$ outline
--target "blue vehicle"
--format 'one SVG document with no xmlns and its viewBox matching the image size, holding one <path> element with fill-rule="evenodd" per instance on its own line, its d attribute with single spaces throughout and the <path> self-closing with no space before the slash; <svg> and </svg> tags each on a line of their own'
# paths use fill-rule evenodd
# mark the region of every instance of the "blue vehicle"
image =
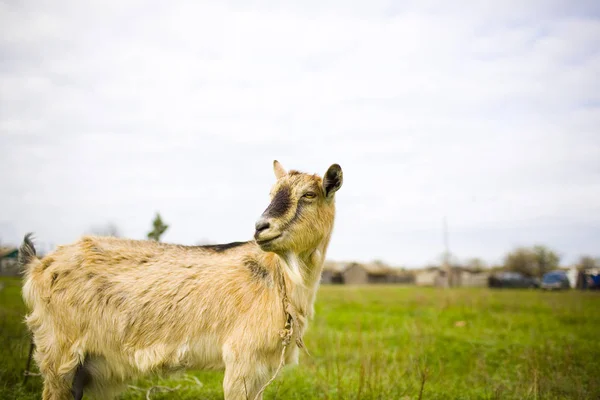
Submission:
<svg viewBox="0 0 600 400">
<path fill-rule="evenodd" d="M 541 284 L 541 288 L 545 290 L 553 290 L 570 289 L 570 283 L 568 278 L 566 272 L 558 270 L 556 271 L 548 272 L 543 276 Z"/>
</svg>

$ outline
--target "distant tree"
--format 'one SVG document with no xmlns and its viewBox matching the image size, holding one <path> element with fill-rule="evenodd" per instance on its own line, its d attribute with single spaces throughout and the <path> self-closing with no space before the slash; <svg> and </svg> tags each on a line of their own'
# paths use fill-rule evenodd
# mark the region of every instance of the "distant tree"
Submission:
<svg viewBox="0 0 600 400">
<path fill-rule="evenodd" d="M 526 276 L 535 277 L 541 277 L 547 272 L 552 270 L 558 268 L 560 257 L 553 251 L 544 246 L 540 246 L 539 245 L 531 248 L 521 247 L 514 250 L 505 256 L 504 265 L 505 269 L 510 271 L 519 272 Z"/>
<path fill-rule="evenodd" d="M 510 271 L 519 272 L 527 276 L 537 276 L 535 257 L 531 249 L 522 247 L 514 250 L 506 255 L 504 262 L 505 269 Z"/>
<path fill-rule="evenodd" d="M 94 226 L 90 229 L 90 233 L 94 235 L 100 236 L 104 236 L 121 237 L 121 234 L 119 229 L 115 223 L 109 222 L 108 224 L 102 225 Z"/>
<path fill-rule="evenodd" d="M 479 258 L 471 258 L 465 263 L 465 267 L 473 271 L 479 272 L 483 271 L 487 267 L 485 262 L 481 259 Z"/>
<path fill-rule="evenodd" d="M 578 270 L 585 270 L 595 268 L 599 266 L 600 266 L 600 259 L 591 257 L 592 256 L 584 255 L 586 256 L 581 256 L 576 266 Z"/>
<path fill-rule="evenodd" d="M 501 264 L 499 265 L 493 265 L 489 267 L 489 271 L 492 273 L 499 272 L 506 270 L 505 266 Z"/>
<path fill-rule="evenodd" d="M 157 213 L 155 218 L 153 221 L 153 229 L 147 235 L 148 239 L 158 241 L 156 242 L 160 241 L 160 237 L 165 233 L 169 226 L 164 224 L 159 213 Z"/>
<path fill-rule="evenodd" d="M 538 274 L 537 276 L 541 277 L 546 273 L 553 270 L 558 269 L 559 265 L 560 258 L 558 254 L 544 246 L 538 245 L 533 247 L 533 251 L 535 255 L 535 259 L 537 263 L 538 270 Z"/>
</svg>

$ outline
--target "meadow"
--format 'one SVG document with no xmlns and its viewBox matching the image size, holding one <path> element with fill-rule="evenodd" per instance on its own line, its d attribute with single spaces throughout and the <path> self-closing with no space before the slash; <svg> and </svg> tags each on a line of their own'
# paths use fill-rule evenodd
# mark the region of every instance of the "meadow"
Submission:
<svg viewBox="0 0 600 400">
<path fill-rule="evenodd" d="M 536 290 L 443 289 L 393 286 L 322 286 L 319 291 L 315 317 L 304 340 L 312 356 L 301 355 L 300 365 L 285 369 L 265 393 L 266 399 L 599 399 L 600 393 L 600 293 L 572 291 L 547 293 Z M 41 377 L 32 375 L 24 387 L 22 383 L 30 338 L 22 321 L 25 309 L 20 296 L 20 280 L 3 277 L 0 281 L 0 374 L 0 399 L 39 399 L 41 391 Z M 205 372 L 189 371 L 181 376 L 135 381 L 120 399 L 146 399 L 150 388 L 154 387 L 148 397 L 154 399 L 222 399 L 222 372 Z"/>
</svg>

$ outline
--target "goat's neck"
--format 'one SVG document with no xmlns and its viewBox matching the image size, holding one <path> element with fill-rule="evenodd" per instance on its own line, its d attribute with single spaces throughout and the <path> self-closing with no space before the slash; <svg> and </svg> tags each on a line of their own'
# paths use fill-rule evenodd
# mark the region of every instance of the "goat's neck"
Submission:
<svg viewBox="0 0 600 400">
<path fill-rule="evenodd" d="M 287 294 L 290 301 L 300 316 L 304 318 L 311 318 L 313 314 L 313 308 L 329 241 L 329 235 L 315 248 L 301 253 L 288 252 L 281 256 L 282 262 L 286 264 L 284 275 Z M 296 279 L 292 279 L 289 275 L 290 269 L 293 274 L 295 270 L 299 275 Z"/>
</svg>

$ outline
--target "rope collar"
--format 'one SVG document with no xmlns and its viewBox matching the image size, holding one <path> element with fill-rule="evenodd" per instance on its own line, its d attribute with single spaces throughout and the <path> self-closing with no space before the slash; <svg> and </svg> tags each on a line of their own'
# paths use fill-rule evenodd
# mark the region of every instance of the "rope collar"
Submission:
<svg viewBox="0 0 600 400">
<path fill-rule="evenodd" d="M 301 330 L 297 310 L 289 300 L 283 275 L 280 270 L 278 274 L 278 289 L 281 296 L 283 310 L 286 316 L 286 321 L 283 329 L 279 331 L 282 343 L 282 349 L 280 358 L 280 362 L 275 372 L 269 381 L 265 383 L 256 395 L 254 400 L 258 400 L 264 391 L 276 378 L 278 374 L 285 364 L 285 353 L 287 348 L 290 344 L 295 332 L 297 332 L 296 339 L 295 341 L 298 348 L 303 349 L 309 357 L 310 354 L 304 344 L 302 337 Z"/>
</svg>

